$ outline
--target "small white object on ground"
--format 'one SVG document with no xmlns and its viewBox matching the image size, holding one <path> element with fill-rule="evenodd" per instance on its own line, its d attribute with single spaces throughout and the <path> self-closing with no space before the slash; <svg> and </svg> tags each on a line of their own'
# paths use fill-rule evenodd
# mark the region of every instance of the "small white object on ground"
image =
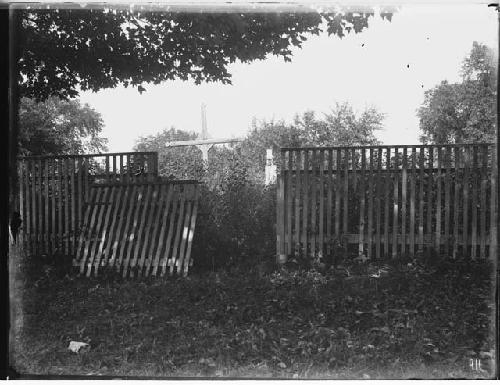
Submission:
<svg viewBox="0 0 500 385">
<path fill-rule="evenodd" d="M 90 346 L 89 345 L 89 344 L 82 342 L 74 341 L 70 341 L 70 343 L 68 349 L 73 352 L 76 353 L 78 353 L 79 352 L 81 348 Z"/>
</svg>

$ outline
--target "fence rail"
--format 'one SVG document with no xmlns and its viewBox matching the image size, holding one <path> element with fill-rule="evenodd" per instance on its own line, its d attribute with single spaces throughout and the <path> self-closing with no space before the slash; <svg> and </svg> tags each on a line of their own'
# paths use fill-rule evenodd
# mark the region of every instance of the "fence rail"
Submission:
<svg viewBox="0 0 500 385">
<path fill-rule="evenodd" d="M 422 145 L 304 148 L 283 148 L 279 165 L 277 219 L 277 253 L 281 261 L 294 254 L 331 256 L 339 244 L 370 258 L 395 257 L 427 252 L 447 253 L 454 256 L 461 254 L 475 258 L 496 257 L 496 236 L 497 192 L 495 147 L 491 144 L 469 144 L 465 145 Z"/>
<path fill-rule="evenodd" d="M 88 201 L 90 186 L 95 183 L 105 183 L 125 181 L 137 181 L 154 179 L 157 175 L 158 165 L 157 153 L 150 152 L 118 153 L 82 155 L 44 156 L 22 157 L 18 158 L 19 183 L 20 187 L 19 202 L 19 212 L 23 222 L 20 241 L 24 243 L 25 249 L 29 254 L 60 254 L 73 255 L 76 251 L 76 244 L 82 223 L 84 210 Z"/>
</svg>

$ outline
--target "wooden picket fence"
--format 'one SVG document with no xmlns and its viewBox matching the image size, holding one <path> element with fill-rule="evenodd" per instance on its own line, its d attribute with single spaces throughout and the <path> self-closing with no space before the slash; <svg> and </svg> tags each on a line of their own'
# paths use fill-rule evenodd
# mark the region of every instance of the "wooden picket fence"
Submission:
<svg viewBox="0 0 500 385">
<path fill-rule="evenodd" d="M 196 223 L 199 187 L 197 181 L 172 181 L 159 180 L 151 182 L 121 182 L 94 184 L 91 188 L 90 197 L 84 217 L 83 230 L 80 235 L 74 265 L 79 267 L 80 274 L 90 276 L 92 271 L 97 276 L 99 268 L 106 267 L 122 273 L 123 277 L 130 276 L 164 275 L 168 270 L 170 275 L 174 273 L 186 275 L 191 263 L 191 247 Z"/>
<path fill-rule="evenodd" d="M 496 148 L 493 144 L 472 144 L 468 145 L 426 145 L 296 148 L 282 148 L 277 189 L 277 254 L 281 263 L 294 254 L 322 256 L 332 255 L 339 246 L 371 258 L 394 258 L 432 252 L 454 256 L 463 255 L 473 258 L 496 258 L 497 185 Z"/>
<path fill-rule="evenodd" d="M 18 159 L 19 185 L 20 192 L 18 209 L 22 220 L 22 228 L 20 234 L 20 240 L 23 244 L 24 250 L 30 255 L 75 255 L 77 243 L 83 219 L 84 209 L 89 197 L 90 186 L 95 183 L 101 183 L 115 181 L 124 181 L 151 180 L 157 177 L 158 163 L 157 152 L 127 152 L 102 154 L 80 155 L 46 156 L 22 157 Z"/>
</svg>

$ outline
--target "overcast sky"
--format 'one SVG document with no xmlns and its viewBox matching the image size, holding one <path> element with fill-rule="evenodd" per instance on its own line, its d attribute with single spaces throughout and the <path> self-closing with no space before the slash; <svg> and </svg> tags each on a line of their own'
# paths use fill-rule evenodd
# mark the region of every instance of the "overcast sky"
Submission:
<svg viewBox="0 0 500 385">
<path fill-rule="evenodd" d="M 109 151 L 131 151 L 137 137 L 157 133 L 172 126 L 180 129 L 199 132 L 201 128 L 201 103 L 207 104 L 208 131 L 211 137 L 236 137 L 246 135 L 254 116 L 257 120 L 292 120 L 295 114 L 314 109 L 319 114 L 326 112 L 337 102 L 348 101 L 358 112 L 371 105 L 386 114 L 383 131 L 376 136 L 386 144 L 409 144 L 418 143 L 419 132 L 416 111 L 423 101 L 425 91 L 443 80 L 458 81 L 461 63 L 472 47 L 473 40 L 497 48 L 497 16 L 495 10 L 484 5 L 438 6 L 421 6 L 411 5 L 401 7 L 390 22 L 375 18 L 364 32 L 341 39 L 335 36 L 311 36 L 301 49 L 296 49 L 291 64 L 275 57 L 249 64 L 236 63 L 228 68 L 232 76 L 232 85 L 213 83 L 197 85 L 190 81 L 172 81 L 146 87 L 147 91 L 140 95 L 136 89 L 120 87 L 95 93 L 86 92 L 81 94 L 81 101 L 87 103 L 101 113 L 105 124 L 103 136 L 109 138 Z"/>
</svg>

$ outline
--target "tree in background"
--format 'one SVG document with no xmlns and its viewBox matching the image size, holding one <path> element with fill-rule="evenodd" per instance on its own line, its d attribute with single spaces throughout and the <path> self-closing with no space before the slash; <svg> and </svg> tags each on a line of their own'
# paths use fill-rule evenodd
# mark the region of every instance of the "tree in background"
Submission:
<svg viewBox="0 0 500 385">
<path fill-rule="evenodd" d="M 24 155 L 50 155 L 96 153 L 107 151 L 107 139 L 100 137 L 103 126 L 103 121 L 100 114 L 86 104 L 82 105 L 78 100 L 65 101 L 55 97 L 50 97 L 42 102 L 38 102 L 33 99 L 25 98 L 21 99 L 19 115 L 20 122 L 19 145 L 19 154 Z"/>
<path fill-rule="evenodd" d="M 168 148 L 167 143 L 173 141 L 184 141 L 197 139 L 198 135 L 194 132 L 188 132 L 172 127 L 169 129 L 165 129 L 161 132 L 155 135 L 143 136 L 138 139 L 134 147 L 134 151 L 156 151 L 159 155 L 159 159 L 158 170 L 160 175 L 180 179 L 200 179 L 203 175 L 203 170 L 202 157 L 200 151 L 194 147 L 176 147 Z"/>
<path fill-rule="evenodd" d="M 313 111 L 308 111 L 300 116 L 296 116 L 292 124 L 287 124 L 283 121 L 275 122 L 262 122 L 259 127 L 254 121 L 254 127 L 242 144 L 242 154 L 253 161 L 259 173 L 259 178 L 262 179 L 265 162 L 266 149 L 272 148 L 274 155 L 278 155 L 280 147 L 325 146 L 341 146 L 374 145 L 379 143 L 375 136 L 375 132 L 382 129 L 385 115 L 373 107 L 365 109 L 361 114 L 356 114 L 351 106 L 347 103 L 337 103 L 330 111 L 319 118 Z"/>
<path fill-rule="evenodd" d="M 418 116 L 420 120 L 420 128 L 423 133 L 420 140 L 424 143 L 460 143 L 483 142 L 494 142 L 496 135 L 496 89 L 497 77 L 495 53 L 492 49 L 484 45 L 474 42 L 471 52 L 465 59 L 462 65 L 461 72 L 462 79 L 460 83 L 449 83 L 445 80 L 439 85 L 425 92 L 424 104 L 418 109 Z"/>
</svg>

